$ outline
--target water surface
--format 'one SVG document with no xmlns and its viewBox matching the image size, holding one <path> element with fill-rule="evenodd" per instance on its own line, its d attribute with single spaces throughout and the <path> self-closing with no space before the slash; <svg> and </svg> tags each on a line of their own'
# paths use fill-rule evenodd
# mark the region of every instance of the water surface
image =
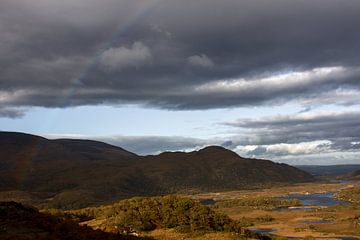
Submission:
<svg viewBox="0 0 360 240">
<path fill-rule="evenodd" d="M 216 203 L 217 202 L 213 199 L 202 199 L 204 200 L 200 200 L 200 203 L 204 205 L 215 205 Z"/>
<path fill-rule="evenodd" d="M 300 222 L 303 224 L 324 224 L 331 223 L 334 221 L 328 220 L 305 220 Z"/>
<path fill-rule="evenodd" d="M 251 228 L 248 230 L 250 230 L 256 233 L 263 234 L 267 234 L 271 233 L 275 231 L 277 231 L 277 229 L 273 229 L 261 228 Z"/>
<path fill-rule="evenodd" d="M 324 193 L 306 194 L 291 194 L 287 196 L 278 198 L 283 200 L 294 199 L 299 199 L 302 205 L 307 206 L 319 206 L 326 207 L 336 205 L 342 205 L 349 204 L 349 202 L 339 200 L 335 199 L 334 194 L 335 196 L 335 192 L 328 192 Z"/>
</svg>

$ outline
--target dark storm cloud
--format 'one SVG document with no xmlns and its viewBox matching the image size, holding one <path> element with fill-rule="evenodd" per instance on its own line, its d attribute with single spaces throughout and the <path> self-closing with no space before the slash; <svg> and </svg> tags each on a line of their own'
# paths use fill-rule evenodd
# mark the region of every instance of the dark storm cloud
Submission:
<svg viewBox="0 0 360 240">
<path fill-rule="evenodd" d="M 24 116 L 24 114 L 25 114 L 23 109 L 18 109 L 0 108 L 0 117 L 9 118 L 18 118 Z"/>
<path fill-rule="evenodd" d="M 360 2 L 356 0 L 297 0 L 293 1 L 285 0 L 227 0 L 223 1 L 207 0 L 192 1 L 188 0 L 153 1 L 107 0 L 102 1 L 68 0 L 61 1 L 41 0 L 2 0 L 0 4 L 0 108 L 31 106 L 60 107 L 83 105 L 134 103 L 151 107 L 175 109 L 203 109 L 234 106 L 254 106 L 264 104 L 280 104 L 292 100 L 307 105 L 335 103 L 342 104 L 359 104 L 359 99 L 351 97 L 360 94 L 360 32 L 357 24 L 360 20 Z"/>
</svg>

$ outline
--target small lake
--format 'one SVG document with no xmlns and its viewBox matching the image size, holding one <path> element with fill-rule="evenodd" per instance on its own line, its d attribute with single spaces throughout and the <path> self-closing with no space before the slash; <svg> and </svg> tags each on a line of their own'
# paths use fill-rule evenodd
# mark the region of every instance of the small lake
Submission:
<svg viewBox="0 0 360 240">
<path fill-rule="evenodd" d="M 326 207 L 336 205 L 342 205 L 349 204 L 349 202 L 338 200 L 334 198 L 335 192 L 328 192 L 324 193 L 306 194 L 291 194 L 287 196 L 278 198 L 283 200 L 294 199 L 298 199 L 300 200 L 302 205 L 307 206 L 319 206 Z"/>
<path fill-rule="evenodd" d="M 217 202 L 213 199 L 202 199 L 204 200 L 200 200 L 200 203 L 203 205 L 208 205 L 209 206 L 217 204 L 215 203 Z"/>
<path fill-rule="evenodd" d="M 248 230 L 252 230 L 250 231 L 261 234 L 267 234 L 271 233 L 275 231 L 277 231 L 277 229 L 273 229 L 259 228 L 251 228 Z"/>
<path fill-rule="evenodd" d="M 334 221 L 328 220 L 305 220 L 300 223 L 305 224 L 307 225 L 310 224 L 324 224 L 331 223 Z"/>
<path fill-rule="evenodd" d="M 350 180 L 336 180 L 332 182 L 343 184 L 344 185 L 354 183 L 354 181 Z"/>
<path fill-rule="evenodd" d="M 360 240 L 360 238 L 354 237 L 342 237 L 339 239 L 344 240 Z"/>
</svg>

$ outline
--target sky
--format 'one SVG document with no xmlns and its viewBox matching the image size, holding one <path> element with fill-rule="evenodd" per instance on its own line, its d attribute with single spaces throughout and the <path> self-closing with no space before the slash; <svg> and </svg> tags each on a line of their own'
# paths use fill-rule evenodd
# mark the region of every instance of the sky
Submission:
<svg viewBox="0 0 360 240">
<path fill-rule="evenodd" d="M 314 164 L 324 165 L 360 163 L 360 20 L 360 1 L 356 0 L 184 0 L 62 0 L 0 0 L 0 131 L 25 132 L 51 138 L 78 138 L 98 140 L 113 144 L 142 155 L 159 153 L 163 151 L 191 151 L 210 145 L 221 145 L 245 157 L 260 158 L 297 165 Z"/>
</svg>

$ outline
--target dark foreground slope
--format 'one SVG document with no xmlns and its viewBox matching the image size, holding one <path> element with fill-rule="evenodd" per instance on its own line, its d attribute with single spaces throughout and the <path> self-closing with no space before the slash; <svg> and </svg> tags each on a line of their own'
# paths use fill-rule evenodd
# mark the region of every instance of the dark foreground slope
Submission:
<svg viewBox="0 0 360 240">
<path fill-rule="evenodd" d="M 94 230 L 90 227 L 77 225 L 77 223 L 72 221 L 58 218 L 49 214 L 41 213 L 33 207 L 27 207 L 15 202 L 0 202 L 0 239 L 5 240 L 58 240 L 62 239 L 81 240 L 86 240 L 90 239 L 95 240 L 102 240 L 151 239 L 132 236 L 124 236 L 117 234 L 108 233 L 98 230 Z"/>
<path fill-rule="evenodd" d="M 280 183 L 289 183 L 308 182 L 314 180 L 311 175 L 296 168 L 285 164 L 278 164 L 267 160 L 247 159 L 240 157 L 235 153 L 221 147 L 208 147 L 201 150 L 188 153 L 180 152 L 167 152 L 154 156 L 138 156 L 123 149 L 103 143 L 83 140 L 50 140 L 36 136 L 14 133 L 0 133 L 0 189 L 1 193 L 0 199 L 7 200 L 29 200 L 28 202 L 34 204 L 44 204 L 48 207 L 71 208 L 77 208 L 134 196 L 144 196 L 196 191 L 220 191 L 262 187 Z"/>
</svg>

